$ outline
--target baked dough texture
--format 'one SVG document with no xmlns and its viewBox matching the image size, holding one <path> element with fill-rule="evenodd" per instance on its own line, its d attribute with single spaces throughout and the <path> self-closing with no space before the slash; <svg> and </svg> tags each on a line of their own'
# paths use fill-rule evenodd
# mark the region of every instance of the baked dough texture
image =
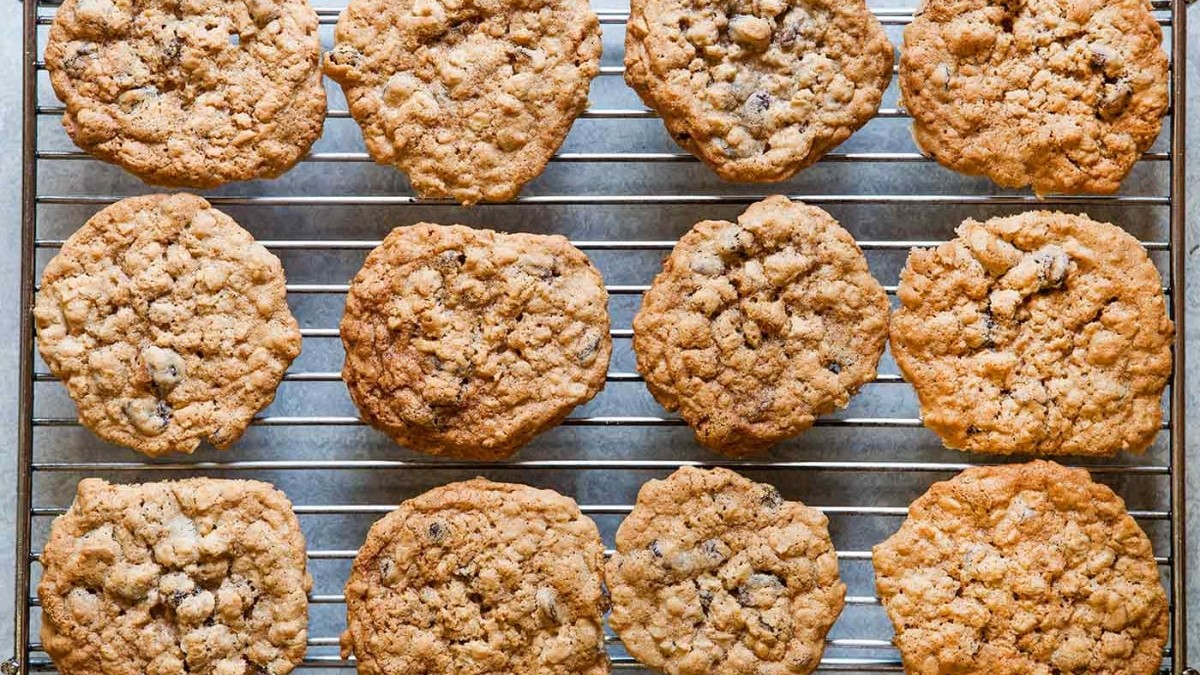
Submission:
<svg viewBox="0 0 1200 675">
<path fill-rule="evenodd" d="M 940 435 L 948 447 L 972 451 L 1005 454 L 1112 456 L 1121 451 L 1142 452 L 1152 442 L 1162 423 L 1161 397 L 1172 370 L 1173 325 L 1167 315 L 1161 278 L 1141 244 L 1117 226 L 1070 214 L 1038 211 L 980 222 L 968 219 L 957 229 L 957 238 L 934 249 L 912 250 L 897 288 L 900 304 L 891 321 L 891 350 L 904 376 L 917 390 L 925 425 Z"/>
<path fill-rule="evenodd" d="M 884 290 L 872 276 L 864 256 L 853 239 L 826 211 L 775 195 L 748 208 L 735 222 L 701 221 L 679 241 L 646 295 L 633 323 L 633 345 L 639 369 L 654 397 L 668 410 L 676 410 L 693 428 L 700 444 L 727 454 L 745 456 L 811 428 L 817 416 L 847 405 L 851 395 L 873 378 L 887 339 L 888 303 Z"/>
<path fill-rule="evenodd" d="M 817 669 L 824 649 L 826 633 L 842 611 L 846 587 L 839 579 L 837 559 L 823 514 L 798 502 L 784 501 L 773 486 L 753 482 L 729 470 L 684 467 L 666 479 L 650 481 L 641 488 L 635 507 L 617 531 L 616 552 L 605 566 L 613 607 L 608 621 L 631 655 L 650 668 L 672 675 L 806 675 Z"/>
<path fill-rule="evenodd" d="M 286 675 L 302 660 L 307 644 L 307 595 L 313 582 L 306 571 L 305 541 L 288 499 L 266 482 L 202 478 L 135 485 L 113 485 L 91 477 L 79 483 L 76 499 L 66 514 L 56 519 L 41 558 L 43 573 L 38 589 L 43 619 L 41 640 L 62 675 Z"/>
<path fill-rule="evenodd" d="M 875 115 L 893 74 L 893 49 L 882 27 L 863 0 L 741 0 L 731 3 L 708 0 L 632 0 L 625 45 L 626 82 L 659 114 L 675 141 L 711 166 L 721 178 L 732 181 L 763 182 L 785 180 L 841 143 Z"/>
<path fill-rule="evenodd" d="M 194 451 L 204 439 L 223 449 L 235 443 L 258 412 L 271 403 L 283 375 L 301 349 L 301 334 L 285 300 L 285 276 L 280 261 L 227 215 L 211 207 L 205 199 L 189 194 L 134 196 L 102 209 L 71 237 L 44 270 L 34 309 L 39 352 L 53 374 L 60 378 L 77 405 L 79 421 L 102 438 L 152 456 Z"/>
<path fill-rule="evenodd" d="M 355 560 L 345 590 L 349 626 L 342 637 L 343 657 L 355 654 L 360 675 L 408 674 L 431 675 L 470 673 L 482 675 L 606 675 L 609 671 L 602 626 L 606 600 L 602 588 L 603 547 L 596 525 L 582 514 L 574 501 L 554 491 L 477 479 L 436 488 L 408 501 L 373 525 Z"/>
<path fill-rule="evenodd" d="M 601 276 L 584 254 L 560 236 L 500 233 L 464 227 L 421 224 L 396 228 L 369 256 L 351 284 L 340 332 L 347 355 L 342 375 L 364 420 L 391 436 L 397 443 L 426 453 L 489 460 L 506 457 L 541 432 L 560 423 L 572 409 L 594 397 L 604 386 L 612 346 L 606 292 Z"/>
<path fill-rule="evenodd" d="M 1168 107 L 1168 60 L 1162 48 L 1162 32 L 1146 0 L 924 0 L 912 23 L 905 28 L 900 73 L 903 104 L 913 116 L 913 134 L 918 145 L 944 166 L 972 175 L 985 175 L 1004 188 L 1031 186 L 1036 193 L 1114 193 L 1135 163 L 1157 138 Z"/>
<path fill-rule="evenodd" d="M 343 87 L 352 115 L 362 129 L 368 152 L 377 163 L 393 165 L 407 174 L 416 193 L 425 198 L 451 198 L 467 205 L 482 201 L 506 201 L 515 198 L 524 184 L 538 176 L 565 138 L 575 118 L 586 109 L 591 79 L 598 74 L 601 44 L 598 18 L 586 0 L 353 0 L 338 20 L 334 48 L 325 59 L 325 72 Z"/>
<path fill-rule="evenodd" d="M 1085 470 L 1065 468 L 1052 462 L 1036 461 L 1029 464 L 975 467 L 948 481 L 935 484 L 909 508 L 909 516 L 897 533 L 874 549 L 877 590 L 895 629 L 906 672 L 912 675 L 1146 675 L 1159 672 L 1168 630 L 1167 601 L 1149 539 L 1126 511 L 1124 502 L 1107 487 L 1093 482 Z"/>
<path fill-rule="evenodd" d="M 72 140 L 82 149 L 103 160 L 117 164 L 150 184 L 207 189 L 231 181 L 278 177 L 300 160 L 323 131 L 326 97 L 321 74 L 317 15 L 305 0 L 65 0 L 56 12 L 44 56 L 52 85 L 67 108 L 62 121 Z"/>
</svg>

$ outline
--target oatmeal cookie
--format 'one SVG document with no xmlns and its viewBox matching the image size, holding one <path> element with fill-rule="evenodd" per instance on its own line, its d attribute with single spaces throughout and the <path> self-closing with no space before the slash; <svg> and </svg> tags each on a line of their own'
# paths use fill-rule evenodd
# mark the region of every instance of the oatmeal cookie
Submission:
<svg viewBox="0 0 1200 675">
<path fill-rule="evenodd" d="M 178 481 L 114 486 L 96 478 L 80 481 L 75 501 L 66 514 L 56 519 L 41 558 L 43 573 L 38 589 L 43 621 L 41 637 L 46 650 L 62 675 L 226 675 L 239 674 L 286 675 L 301 661 L 306 650 L 308 593 L 313 582 L 306 571 L 305 541 L 289 500 L 269 484 L 253 481 L 200 478 Z"/>
<path fill-rule="evenodd" d="M 896 641 L 907 672 L 913 675 L 1148 675 L 1159 672 L 1168 628 L 1167 601 L 1149 539 L 1126 511 L 1124 501 L 1105 486 L 1093 482 L 1085 470 L 1065 468 L 1052 462 L 1038 461 L 1027 464 L 971 468 L 950 481 L 937 483 L 913 504 L 900 531 L 873 549 L 877 589 L 896 631 Z"/>
<path fill-rule="evenodd" d="M 325 72 L 343 87 L 352 115 L 362 128 L 367 149 L 376 163 L 393 165 L 407 174 L 416 193 L 427 198 L 452 198 L 464 204 L 514 199 L 526 182 L 538 176 L 565 138 L 575 118 L 586 109 L 591 79 L 598 74 L 601 44 L 598 18 L 585 0 L 352 0 L 337 22 L 335 48 L 326 55 Z"/>
<path fill-rule="evenodd" d="M 1168 317 L 1159 274 L 1138 241 L 1118 227 L 1081 216 L 1039 211 L 980 222 L 968 220 L 958 227 L 957 238 L 934 249 L 911 251 L 898 288 L 900 304 L 891 321 L 891 349 L 902 374 L 917 390 L 925 425 L 940 435 L 947 447 L 990 453 L 1011 454 L 1112 456 L 1121 451 L 1142 452 L 1153 440 L 1162 422 L 1161 398 L 1172 369 L 1173 324 Z"/>
<path fill-rule="evenodd" d="M 474 673 L 536 675 L 606 675 L 609 671 L 602 626 L 605 597 L 602 590 L 603 547 L 596 525 L 582 514 L 574 501 L 553 491 L 478 479 L 439 487 L 407 501 L 373 525 L 354 562 L 345 590 L 348 627 L 341 639 L 343 656 L 356 655 L 360 675 L 391 673 L 438 674 Z"/>
<path fill-rule="evenodd" d="M 640 489 L 636 505 L 617 531 L 616 552 L 605 566 L 613 605 L 609 621 L 630 654 L 648 667 L 673 675 L 805 675 L 818 669 L 827 632 L 842 610 L 846 587 L 839 579 L 838 563 L 823 514 L 800 503 L 784 501 L 774 487 L 749 480 L 729 470 L 684 467 L 665 480 L 650 481 Z"/>
<path fill-rule="evenodd" d="M 853 239 L 826 211 L 776 195 L 749 207 L 735 222 L 702 221 L 680 240 L 646 295 L 633 323 L 637 367 L 654 397 L 668 410 L 678 410 L 705 446 L 734 456 L 753 453 L 810 428 L 817 416 L 846 405 L 851 395 L 873 378 L 887 338 L 888 304 L 884 290 L 872 277 L 865 258 Z"/>
<path fill-rule="evenodd" d="M 673 139 L 712 167 L 722 179 L 734 181 L 781 181 L 812 164 L 873 117 L 892 78 L 893 50 L 880 24 L 862 0 L 743 0 L 730 4 L 706 0 L 694 3 L 677 0 L 633 0 L 626 35 L 626 80 L 648 106 L 658 111 Z"/>
<path fill-rule="evenodd" d="M 226 215 L 195 195 L 179 194 L 127 198 L 100 211 L 75 233 L 45 268 L 34 310 L 39 351 L 52 373 L 61 379 L 77 405 L 79 421 L 99 436 L 151 456 L 194 451 L 203 439 L 225 449 L 239 438 L 255 414 L 270 403 L 286 369 L 301 350 L 301 335 L 285 299 L 285 277 L 280 261 Z"/>
<path fill-rule="evenodd" d="M 340 332 L 347 355 L 342 375 L 364 420 L 391 436 L 397 443 L 425 453 L 494 460 L 507 456 L 541 432 L 561 422 L 573 408 L 593 398 L 603 387 L 612 348 L 606 291 L 600 275 L 584 254 L 562 237 L 505 233 L 423 223 L 395 229 L 369 256 L 351 284 Z"/>
<path fill-rule="evenodd" d="M 45 58 L 52 86 L 67 108 L 62 122 L 77 146 L 99 158 L 119 165 L 151 184 L 208 188 L 230 181 L 278 177 L 302 158 L 322 132 L 326 100 L 321 73 L 317 14 L 304 0 L 63 0 L 50 29 Z"/>
<path fill-rule="evenodd" d="M 1168 104 L 1168 61 L 1163 50 L 1161 30 L 1145 0 L 924 0 L 912 23 L 905 29 L 900 72 L 903 103 L 913 117 L 913 134 L 918 145 L 941 164 L 969 175 L 985 175 L 1002 187 L 1032 186 L 1036 193 L 1113 193 L 1143 152 L 1149 149 L 1159 133 Z"/>
</svg>

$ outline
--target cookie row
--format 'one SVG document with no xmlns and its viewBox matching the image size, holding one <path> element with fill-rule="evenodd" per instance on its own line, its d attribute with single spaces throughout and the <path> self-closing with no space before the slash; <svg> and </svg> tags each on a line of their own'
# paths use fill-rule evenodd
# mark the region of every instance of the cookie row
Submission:
<svg viewBox="0 0 1200 675">
<path fill-rule="evenodd" d="M 325 106 L 317 15 L 305 0 L 209 0 L 180 7 L 175 0 L 151 0 L 134 4 L 109 0 L 64 0 L 50 30 L 45 59 L 56 94 L 65 103 L 64 126 L 78 146 L 155 184 L 206 188 L 234 180 L 279 176 L 299 161 L 322 132 Z M 1033 186 L 1035 192 L 1112 192 L 1158 135 L 1168 106 L 1167 67 L 1160 29 L 1144 0 L 1095 3 L 1065 0 L 1015 4 L 999 0 L 925 0 L 904 34 L 899 80 L 917 144 L 935 160 L 961 172 L 986 175 L 1003 187 Z M 404 170 L 418 195 L 463 202 L 510 200 L 543 169 L 587 104 L 590 81 L 599 73 L 600 23 L 586 0 L 353 0 L 338 19 L 334 49 L 325 56 L 323 71 L 340 84 L 373 160 Z M 781 181 L 812 164 L 874 116 L 891 79 L 894 49 L 863 0 L 770 0 L 734 6 L 711 1 L 633 0 L 626 33 L 626 81 L 661 117 L 672 137 L 729 181 Z"/>
<path fill-rule="evenodd" d="M 735 457 L 760 451 L 806 430 L 872 380 L 889 335 L 895 360 L 919 396 L 924 423 L 953 448 L 1005 454 L 1104 455 L 1145 450 L 1162 424 L 1161 397 L 1172 368 L 1173 325 L 1167 315 L 1159 274 L 1138 241 L 1119 228 L 1080 216 L 1040 211 L 962 224 L 951 242 L 910 253 L 897 290 L 900 306 L 890 317 L 887 297 L 850 234 L 823 210 L 776 196 L 750 206 L 735 222 L 704 221 L 680 238 L 633 319 L 633 349 L 650 393 L 694 428 L 700 444 Z M 195 195 L 131 197 L 103 210 L 72 236 L 45 269 L 34 312 L 41 356 L 77 403 L 80 422 L 104 438 L 154 456 L 173 451 L 192 452 L 205 438 L 220 449 L 230 446 L 267 404 L 301 344 L 299 329 L 286 304 L 284 273 L 279 261 L 229 218 Z M 396 228 L 368 257 L 350 286 L 340 330 L 346 356 L 342 376 L 362 418 L 406 447 L 437 455 L 500 460 L 595 396 L 604 387 L 612 346 L 607 292 L 598 270 L 566 238 L 423 224 Z"/>
<path fill-rule="evenodd" d="M 608 674 L 602 613 L 631 657 L 668 675 L 805 675 L 819 668 L 827 632 L 842 611 L 846 593 L 824 514 L 728 470 L 684 467 L 665 480 L 649 481 L 616 533 L 616 550 L 607 561 L 597 527 L 571 499 L 549 490 L 477 479 L 439 487 L 407 501 L 372 526 L 346 581 L 347 628 L 341 639 L 342 655 L 355 655 L 359 673 L 514 673 L 523 675 Z M 1097 673 L 1144 675 L 1158 672 L 1167 631 L 1167 602 L 1149 540 L 1111 489 L 1093 482 L 1086 471 L 1039 460 L 1030 464 L 976 467 L 933 487 L 913 503 L 899 531 L 873 549 L 876 585 L 908 674 Z M 121 486 L 85 479 L 71 508 L 54 522 L 42 559 L 43 646 L 63 674 L 115 673 L 287 674 L 302 660 L 306 648 L 308 576 L 303 535 L 287 498 L 265 482 L 203 479 Z"/>
</svg>

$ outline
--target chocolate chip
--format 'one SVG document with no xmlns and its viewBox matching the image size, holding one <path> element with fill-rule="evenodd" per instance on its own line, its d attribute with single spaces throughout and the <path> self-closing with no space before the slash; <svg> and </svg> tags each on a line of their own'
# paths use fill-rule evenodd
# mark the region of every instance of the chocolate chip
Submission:
<svg viewBox="0 0 1200 675">
<path fill-rule="evenodd" d="M 663 554 L 660 546 L 658 541 L 654 540 L 649 544 L 648 548 L 653 555 L 657 558 L 662 558 Z"/>
<path fill-rule="evenodd" d="M 448 529 L 446 525 L 438 521 L 434 521 L 428 527 L 428 532 L 433 542 L 437 543 L 442 541 L 446 536 Z"/>
<path fill-rule="evenodd" d="M 840 374 L 842 367 L 838 362 L 834 361 L 829 363 L 824 366 L 829 371 L 834 374 Z"/>
<path fill-rule="evenodd" d="M 701 606 L 702 612 L 707 616 L 713 600 L 713 595 L 710 591 L 704 590 L 700 590 L 698 594 Z"/>
</svg>

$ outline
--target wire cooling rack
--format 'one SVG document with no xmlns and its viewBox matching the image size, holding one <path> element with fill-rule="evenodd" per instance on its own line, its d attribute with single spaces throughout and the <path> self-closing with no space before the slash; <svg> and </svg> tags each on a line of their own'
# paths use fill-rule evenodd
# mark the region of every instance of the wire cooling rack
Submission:
<svg viewBox="0 0 1200 675">
<path fill-rule="evenodd" d="M 548 168 L 514 203 L 466 208 L 414 198 L 400 173 L 370 163 L 341 93 L 331 87 L 325 135 L 305 162 L 279 180 L 235 185 L 205 194 L 282 258 L 289 277 L 289 302 L 301 323 L 305 350 L 288 374 L 276 400 L 232 450 L 154 461 L 103 443 L 78 426 L 70 400 L 35 354 L 30 311 L 40 271 L 62 242 L 96 210 L 124 196 L 148 191 L 135 178 L 77 152 L 61 129 L 61 110 L 39 61 L 56 3 L 25 0 L 21 361 L 15 657 L 0 668 L 5 674 L 54 671 L 39 642 L 38 557 L 52 518 L 69 506 L 76 482 L 87 475 L 128 482 L 206 475 L 270 480 L 290 495 L 305 531 L 313 577 L 309 650 L 300 670 L 353 669 L 337 652 L 337 635 L 344 626 L 342 583 L 369 525 L 401 501 L 433 486 L 478 475 L 551 487 L 574 497 L 597 523 L 608 546 L 642 483 L 686 464 L 729 466 L 827 512 L 849 593 L 846 609 L 830 634 L 822 671 L 901 672 L 890 625 L 874 594 L 870 547 L 896 530 L 908 504 L 930 486 L 973 464 L 1005 460 L 944 450 L 920 422 L 915 398 L 886 354 L 878 377 L 843 410 L 765 457 L 750 461 L 725 460 L 698 448 L 685 425 L 652 402 L 633 366 L 629 326 L 642 294 L 676 239 L 700 218 L 730 218 L 766 194 L 782 193 L 828 208 L 859 241 L 876 275 L 892 295 L 908 249 L 944 241 L 961 220 L 1054 207 L 1119 223 L 1144 242 L 1165 281 L 1177 330 L 1174 379 L 1164 402 L 1165 429 L 1146 454 L 1083 464 L 1120 493 L 1152 540 L 1172 602 L 1170 643 L 1163 656 L 1163 672 L 1195 674 L 1185 664 L 1183 293 L 1185 0 L 1154 0 L 1172 62 L 1172 113 L 1157 144 L 1142 159 L 1117 196 L 1035 198 L 1024 192 L 997 191 L 987 180 L 955 175 L 920 156 L 911 140 L 893 85 L 877 118 L 833 153 L 789 182 L 771 186 L 728 185 L 673 145 L 657 119 L 621 81 L 626 0 L 593 0 L 603 25 L 605 54 L 588 109 Z M 505 463 L 439 461 L 403 450 L 361 424 L 340 383 L 341 350 L 337 327 L 347 283 L 367 253 L 393 226 L 423 220 L 567 235 L 594 260 L 609 283 L 615 349 L 606 391 Z M 870 0 L 896 46 L 913 8 Z M 643 672 L 611 634 L 608 641 L 615 671 Z M 339 7 L 319 7 L 322 41 L 329 49 Z"/>
</svg>

